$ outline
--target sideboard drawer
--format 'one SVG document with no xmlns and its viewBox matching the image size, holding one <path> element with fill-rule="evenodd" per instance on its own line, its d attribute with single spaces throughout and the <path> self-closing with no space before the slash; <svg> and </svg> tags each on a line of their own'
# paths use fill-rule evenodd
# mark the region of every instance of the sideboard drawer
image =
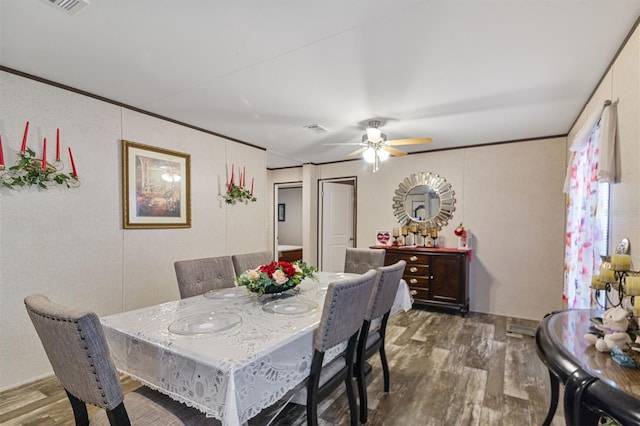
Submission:
<svg viewBox="0 0 640 426">
<path fill-rule="evenodd" d="M 406 265 L 405 270 L 405 275 L 410 276 L 408 275 L 419 276 L 427 276 L 429 272 L 429 265 L 415 265 L 411 264 L 413 265 Z"/>
<path fill-rule="evenodd" d="M 427 277 L 416 276 L 408 275 L 404 275 L 403 278 L 407 283 L 410 287 L 417 287 L 428 288 L 429 284 L 429 278 Z"/>
<path fill-rule="evenodd" d="M 399 255 L 399 259 L 405 260 L 407 264 L 407 269 L 410 265 L 414 264 L 427 265 L 429 261 L 428 254 L 408 253 L 403 253 Z"/>
<path fill-rule="evenodd" d="M 411 296 L 415 299 L 419 300 L 423 300 L 425 301 L 429 299 L 428 295 L 428 291 L 427 289 L 415 288 L 411 288 L 410 291 Z"/>
</svg>

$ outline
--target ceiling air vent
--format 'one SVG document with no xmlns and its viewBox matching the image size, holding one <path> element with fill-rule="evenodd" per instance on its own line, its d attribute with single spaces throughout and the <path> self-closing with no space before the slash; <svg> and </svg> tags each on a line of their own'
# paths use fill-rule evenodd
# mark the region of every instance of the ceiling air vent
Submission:
<svg viewBox="0 0 640 426">
<path fill-rule="evenodd" d="M 89 5 L 89 2 L 86 0 L 41 0 L 44 2 L 56 8 L 57 9 L 62 10 L 70 15 L 74 15 L 78 13 Z"/>
<path fill-rule="evenodd" d="M 318 124 L 310 124 L 312 125 L 308 125 L 302 126 L 306 129 L 312 130 L 314 132 L 320 134 L 324 133 L 328 133 L 331 131 L 330 130 Z"/>
</svg>

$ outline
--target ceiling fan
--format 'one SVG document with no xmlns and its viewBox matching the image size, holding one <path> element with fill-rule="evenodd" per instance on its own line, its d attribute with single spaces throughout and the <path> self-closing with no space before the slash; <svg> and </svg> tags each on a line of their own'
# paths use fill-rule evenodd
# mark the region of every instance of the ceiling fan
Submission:
<svg viewBox="0 0 640 426">
<path fill-rule="evenodd" d="M 361 142 L 343 144 L 325 144 L 328 145 L 360 145 L 360 148 L 348 154 L 347 157 L 352 157 L 361 154 L 366 162 L 373 164 L 373 173 L 377 172 L 379 169 L 380 162 L 385 161 L 390 155 L 395 156 L 404 156 L 408 153 L 392 147 L 400 145 L 411 145 L 424 144 L 432 142 L 432 138 L 416 138 L 392 140 L 387 140 L 387 136 L 379 129 L 380 121 L 374 120 L 368 123 L 365 134 L 363 134 Z"/>
</svg>

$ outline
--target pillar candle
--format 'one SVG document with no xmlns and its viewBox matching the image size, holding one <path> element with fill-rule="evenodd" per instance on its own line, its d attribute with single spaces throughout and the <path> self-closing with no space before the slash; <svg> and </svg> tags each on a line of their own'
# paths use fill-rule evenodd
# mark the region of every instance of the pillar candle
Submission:
<svg viewBox="0 0 640 426">
<path fill-rule="evenodd" d="M 611 265 L 613 270 L 618 271 L 626 271 L 630 270 L 631 266 L 631 256 L 627 254 L 613 254 L 611 257 Z"/>
<path fill-rule="evenodd" d="M 59 161 L 60 159 L 60 130 L 61 129 L 57 128 L 56 137 L 56 158 L 55 156 L 56 161 Z"/>
<path fill-rule="evenodd" d="M 26 150 L 27 139 L 29 126 L 29 122 L 27 120 L 24 133 L 23 138 L 21 149 L 21 153 L 24 153 Z"/>
<path fill-rule="evenodd" d="M 393 228 L 392 232 L 392 236 L 394 237 L 398 237 L 400 234 L 400 233 L 398 228 Z"/>
<path fill-rule="evenodd" d="M 46 138 L 44 138 L 43 142 L 42 161 L 42 170 L 46 170 L 47 166 L 46 153 L 47 144 L 46 142 Z"/>
<path fill-rule="evenodd" d="M 636 296 L 640 295 L 640 275 L 635 274 L 633 275 L 628 275 L 625 280 L 625 287 L 624 291 L 626 295 L 632 296 Z"/>
<path fill-rule="evenodd" d="M 71 164 L 72 168 L 72 173 L 74 177 L 77 177 L 77 172 L 74 160 L 71 149 L 69 146 L 68 150 Z"/>
<path fill-rule="evenodd" d="M 0 135 L 0 167 L 4 167 L 5 163 L 4 162 L 4 155 L 3 153 L 2 140 Z"/>
<path fill-rule="evenodd" d="M 417 233 L 417 224 L 415 223 L 411 223 L 410 227 L 410 231 L 413 233 Z"/>
<path fill-rule="evenodd" d="M 421 228 L 420 232 L 423 237 L 426 237 L 428 235 L 428 231 L 426 227 L 425 228 Z"/>
<path fill-rule="evenodd" d="M 596 290 L 600 290 L 605 289 L 605 283 L 601 281 L 599 275 L 593 275 L 592 277 L 591 284 L 591 288 Z"/>
<path fill-rule="evenodd" d="M 599 280 L 605 283 L 613 283 L 615 280 L 614 271 L 611 269 L 604 267 L 600 266 Z"/>
<path fill-rule="evenodd" d="M 406 226 L 402 226 L 402 235 L 407 235 L 408 233 L 408 227 Z"/>
</svg>

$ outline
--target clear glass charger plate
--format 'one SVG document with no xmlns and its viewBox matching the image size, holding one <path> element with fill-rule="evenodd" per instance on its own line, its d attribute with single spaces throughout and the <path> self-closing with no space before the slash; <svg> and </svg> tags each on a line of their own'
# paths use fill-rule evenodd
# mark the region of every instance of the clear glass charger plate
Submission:
<svg viewBox="0 0 640 426">
<path fill-rule="evenodd" d="M 289 315 L 308 315 L 318 310 L 319 306 L 317 303 L 310 300 L 291 298 L 293 299 L 273 300 L 263 305 L 262 309 L 266 312 L 274 314 Z"/>
<path fill-rule="evenodd" d="M 251 294 L 247 291 L 246 287 L 234 287 L 230 288 L 211 290 L 205 293 L 204 296 L 205 298 L 214 299 L 232 299 L 245 298 L 250 297 Z"/>
<path fill-rule="evenodd" d="M 188 336 L 202 336 L 222 332 L 238 326 L 242 323 L 242 319 L 239 315 L 231 313 L 220 313 L 213 312 L 198 314 L 182 318 L 175 321 L 168 326 L 169 332 L 179 335 Z"/>
</svg>

